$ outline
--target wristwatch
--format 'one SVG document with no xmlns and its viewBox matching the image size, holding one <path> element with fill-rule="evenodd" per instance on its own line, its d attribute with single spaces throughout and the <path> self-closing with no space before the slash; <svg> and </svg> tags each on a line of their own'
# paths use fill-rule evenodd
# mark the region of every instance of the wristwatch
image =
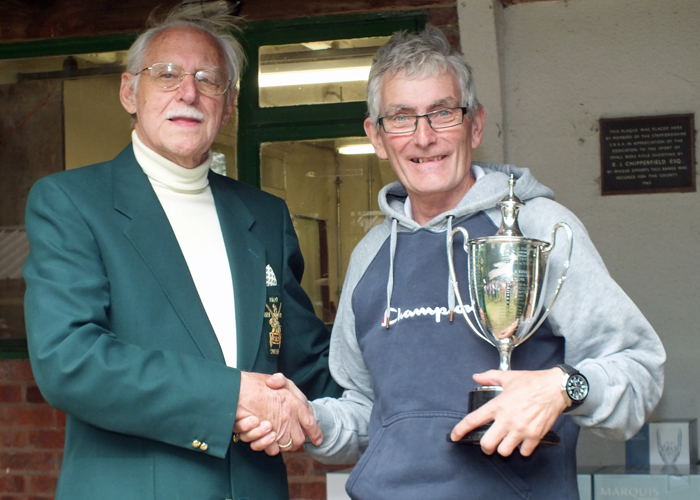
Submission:
<svg viewBox="0 0 700 500">
<path fill-rule="evenodd" d="M 556 366 L 561 369 L 564 373 L 562 381 L 562 390 L 569 405 L 564 411 L 566 413 L 576 408 L 582 404 L 589 392 L 589 385 L 586 377 L 573 367 L 566 364 L 560 364 Z"/>
</svg>

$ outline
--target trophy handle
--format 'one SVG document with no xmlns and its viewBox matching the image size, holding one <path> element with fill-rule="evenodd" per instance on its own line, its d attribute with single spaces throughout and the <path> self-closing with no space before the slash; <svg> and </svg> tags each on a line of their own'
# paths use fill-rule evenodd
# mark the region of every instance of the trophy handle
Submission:
<svg viewBox="0 0 700 500">
<path fill-rule="evenodd" d="M 479 336 L 494 346 L 497 345 L 493 343 L 480 328 L 476 328 L 471 321 L 464 306 L 459 289 L 454 268 L 453 253 L 453 241 L 454 237 L 458 232 L 462 233 L 464 240 L 463 247 L 465 252 L 469 257 L 468 244 L 469 237 L 468 232 L 464 227 L 456 227 L 450 234 L 447 244 L 448 264 L 450 275 L 458 302 L 462 310 L 462 313 L 471 329 Z M 471 302 L 470 306 L 473 312 L 473 298 L 470 297 Z"/>
<path fill-rule="evenodd" d="M 573 247 L 573 233 L 569 225 L 563 222 L 560 222 L 555 225 L 552 232 L 552 242 L 542 250 L 542 253 L 548 256 L 549 252 L 553 249 L 556 243 L 556 238 L 557 230 L 561 228 L 565 230 L 567 234 L 569 244 L 567 257 L 563 265 L 563 269 L 559 279 L 558 284 L 551 301 L 548 307 L 545 308 L 544 312 L 538 321 L 530 331 L 535 332 L 548 316 L 565 280 L 570 263 Z"/>
</svg>

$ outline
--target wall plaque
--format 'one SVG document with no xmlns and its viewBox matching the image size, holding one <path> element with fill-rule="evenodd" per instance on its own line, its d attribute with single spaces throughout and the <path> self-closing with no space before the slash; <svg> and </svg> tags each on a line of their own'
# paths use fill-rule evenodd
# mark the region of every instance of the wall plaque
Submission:
<svg viewBox="0 0 700 500">
<path fill-rule="evenodd" d="M 602 195 L 667 192 L 691 192 L 696 190 L 695 166 L 695 143 L 694 114 L 675 115 L 606 119 L 600 119 L 601 163 Z"/>
</svg>

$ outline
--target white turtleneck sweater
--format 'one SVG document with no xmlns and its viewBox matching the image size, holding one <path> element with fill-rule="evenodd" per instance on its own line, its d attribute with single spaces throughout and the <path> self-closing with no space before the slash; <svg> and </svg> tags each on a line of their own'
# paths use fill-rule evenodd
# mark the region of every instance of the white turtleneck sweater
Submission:
<svg viewBox="0 0 700 500">
<path fill-rule="evenodd" d="M 171 162 L 144 145 L 133 130 L 132 137 L 134 153 L 137 161 L 147 176 L 168 218 L 190 271 L 200 298 L 219 341 L 227 366 L 236 367 L 237 351 L 234 298 L 230 267 L 214 201 L 207 178 L 212 156 L 210 152 L 205 163 L 191 170 Z"/>
</svg>

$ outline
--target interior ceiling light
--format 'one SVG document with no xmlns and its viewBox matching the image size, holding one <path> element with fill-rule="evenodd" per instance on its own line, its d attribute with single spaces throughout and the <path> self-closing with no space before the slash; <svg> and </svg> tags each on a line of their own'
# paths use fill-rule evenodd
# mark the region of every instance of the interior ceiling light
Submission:
<svg viewBox="0 0 700 500">
<path fill-rule="evenodd" d="M 328 69 L 266 73 L 259 73 L 259 87 L 263 88 L 272 87 L 318 84 L 360 81 L 366 81 L 368 78 L 370 66 L 362 66 L 360 67 L 353 67 Z"/>
<path fill-rule="evenodd" d="M 313 51 L 330 49 L 332 46 L 331 42 L 327 41 L 318 41 L 316 42 L 307 42 L 301 43 L 301 45 Z"/>
<path fill-rule="evenodd" d="M 371 144 L 353 144 L 353 145 L 340 146 L 337 150 L 338 153 L 344 155 L 374 154 L 376 152 Z"/>
</svg>

